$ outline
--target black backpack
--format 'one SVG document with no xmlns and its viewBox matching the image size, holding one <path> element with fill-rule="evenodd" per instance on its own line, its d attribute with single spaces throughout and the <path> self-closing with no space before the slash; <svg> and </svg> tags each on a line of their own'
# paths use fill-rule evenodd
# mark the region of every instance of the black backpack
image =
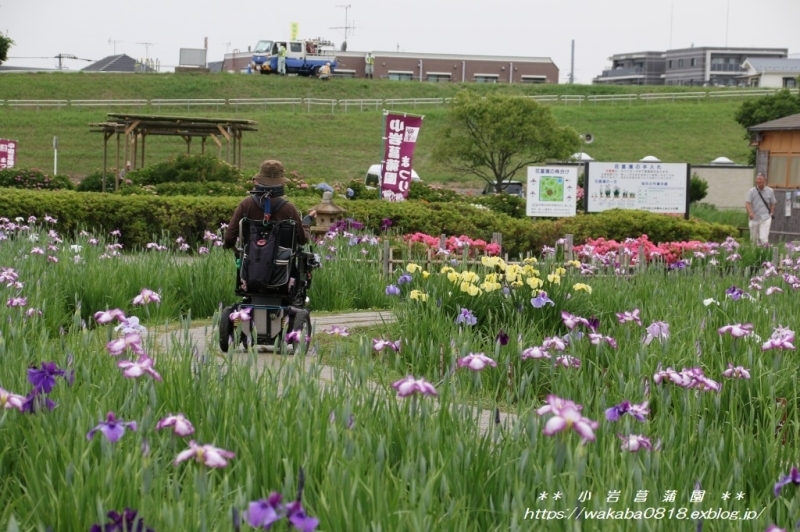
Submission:
<svg viewBox="0 0 800 532">
<path fill-rule="evenodd" d="M 294 248 L 295 222 L 291 219 L 278 222 L 270 221 L 246 220 L 247 234 L 243 235 L 246 239 L 240 275 L 243 287 L 248 292 L 258 292 L 269 291 L 287 284 L 289 279 L 291 260 Z M 270 211 L 277 212 L 287 201 L 280 197 Z M 266 197 L 264 201 L 270 201 Z"/>
</svg>

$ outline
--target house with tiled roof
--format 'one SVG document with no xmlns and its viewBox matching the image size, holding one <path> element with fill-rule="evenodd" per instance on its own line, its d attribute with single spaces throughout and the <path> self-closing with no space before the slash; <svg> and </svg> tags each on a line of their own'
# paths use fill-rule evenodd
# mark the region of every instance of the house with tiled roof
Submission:
<svg viewBox="0 0 800 532">
<path fill-rule="evenodd" d="M 93 63 L 82 69 L 85 72 L 104 72 L 127 73 L 152 72 L 156 72 L 156 70 L 145 64 L 140 62 L 125 54 L 111 55 L 94 63 Z"/>
<path fill-rule="evenodd" d="M 752 58 L 748 57 L 744 62 L 742 66 L 745 71 L 744 75 L 747 79 L 747 86 L 765 88 L 797 88 L 800 74 L 800 59 L 782 58 Z"/>
</svg>

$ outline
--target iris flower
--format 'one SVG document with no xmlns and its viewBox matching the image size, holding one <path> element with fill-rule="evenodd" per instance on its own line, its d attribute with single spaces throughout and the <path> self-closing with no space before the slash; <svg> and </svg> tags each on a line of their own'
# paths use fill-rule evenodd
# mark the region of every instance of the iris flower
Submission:
<svg viewBox="0 0 800 532">
<path fill-rule="evenodd" d="M 89 532 L 154 532 L 154 530 L 145 526 L 144 522 L 141 518 L 137 518 L 137 511 L 127 508 L 121 514 L 115 511 L 108 512 L 107 516 L 110 522 L 104 525 L 96 524 L 92 525 Z"/>
<path fill-rule="evenodd" d="M 531 303 L 534 308 L 540 308 L 544 307 L 548 303 L 552 306 L 556 305 L 548 296 L 547 291 L 539 291 L 537 296 L 531 299 Z"/>
<path fill-rule="evenodd" d="M 614 338 L 597 333 L 589 333 L 590 343 L 593 345 L 599 345 L 603 342 L 607 343 L 610 346 L 615 349 L 617 348 L 617 343 Z"/>
<path fill-rule="evenodd" d="M 106 421 L 100 423 L 89 431 L 86 436 L 88 440 L 92 440 L 96 432 L 100 431 L 111 443 L 115 443 L 123 436 L 126 429 L 129 429 L 133 431 L 137 431 L 137 424 L 135 421 L 129 422 L 118 420 L 113 412 L 109 412 L 106 417 Z"/>
<path fill-rule="evenodd" d="M 728 333 L 735 338 L 740 338 L 752 334 L 753 326 L 752 324 L 737 324 L 733 325 L 727 325 L 722 327 L 718 329 L 719 334 L 722 335 Z"/>
<path fill-rule="evenodd" d="M 184 417 L 184 415 L 179 413 L 175 415 L 170 414 L 170 415 L 158 421 L 156 426 L 156 430 L 159 430 L 163 428 L 172 427 L 175 434 L 182 437 L 188 436 L 194 432 L 194 428 L 190 421 Z"/>
<path fill-rule="evenodd" d="M 115 319 L 119 321 L 125 320 L 125 315 L 123 311 L 117 308 L 111 310 L 99 311 L 94 314 L 94 318 L 98 324 L 103 325 L 107 324 L 111 322 Z"/>
<path fill-rule="evenodd" d="M 40 368 L 33 367 L 28 369 L 28 380 L 35 388 L 41 390 L 44 394 L 49 394 L 55 386 L 56 382 L 55 377 L 65 377 L 65 371 L 59 368 L 54 361 L 46 363 L 42 363 Z"/>
<path fill-rule="evenodd" d="M 732 363 L 728 363 L 728 369 L 722 372 L 722 376 L 730 378 L 750 379 L 750 374 L 748 370 L 741 366 L 736 366 L 734 367 Z"/>
<path fill-rule="evenodd" d="M 332 335 L 342 336 L 344 337 L 349 336 L 349 331 L 346 327 L 335 325 L 325 331 L 327 334 Z"/>
<path fill-rule="evenodd" d="M 492 359 L 483 353 L 469 353 L 468 355 L 457 360 L 458 367 L 466 367 L 474 371 L 481 371 L 489 366 L 496 367 L 497 363 Z"/>
<path fill-rule="evenodd" d="M 557 337 L 549 337 L 544 339 L 543 343 L 542 348 L 548 350 L 552 348 L 558 351 L 563 351 L 566 349 L 567 343 L 564 339 Z"/>
<path fill-rule="evenodd" d="M 456 317 L 455 322 L 457 324 L 465 324 L 469 326 L 473 326 L 477 323 L 477 319 L 472 312 L 468 309 L 462 308 L 459 315 Z"/>
<path fill-rule="evenodd" d="M 553 395 L 549 395 L 546 400 L 547 404 L 541 407 L 536 411 L 538 415 L 543 416 L 548 413 L 553 415 L 547 421 L 543 430 L 544 434 L 548 436 L 552 436 L 557 433 L 565 430 L 574 429 L 581 437 L 584 444 L 588 441 L 594 441 L 595 437 L 594 430 L 599 427 L 599 423 L 584 417 L 581 414 L 582 406 L 577 404 L 572 401 L 563 399 Z"/>
<path fill-rule="evenodd" d="M 793 467 L 788 475 L 782 476 L 779 480 L 774 486 L 773 492 L 776 497 L 778 497 L 782 487 L 791 483 L 796 486 L 800 485 L 800 471 L 795 467 Z"/>
<path fill-rule="evenodd" d="M 570 330 L 574 329 L 578 325 L 582 324 L 588 327 L 589 323 L 587 319 L 577 316 L 573 315 L 563 310 L 561 313 L 562 320 L 567 328 Z"/>
<path fill-rule="evenodd" d="M 734 285 L 729 288 L 725 291 L 726 297 L 731 299 L 736 300 L 740 299 L 743 295 L 743 290 L 739 288 Z"/>
<path fill-rule="evenodd" d="M 777 349 L 795 350 L 793 343 L 795 336 L 794 332 L 787 328 L 783 327 L 777 327 L 774 331 L 769 340 L 762 345 L 762 350 Z"/>
<path fill-rule="evenodd" d="M 34 413 L 40 408 L 44 407 L 51 411 L 56 407 L 56 403 L 51 400 L 42 392 L 41 388 L 34 387 L 32 391 L 27 395 L 21 411 L 29 413 Z"/>
<path fill-rule="evenodd" d="M 3 409 L 10 409 L 14 408 L 22 412 L 26 399 L 24 396 L 19 395 L 12 393 L 0 388 L 0 406 Z"/>
<path fill-rule="evenodd" d="M 537 346 L 533 346 L 535 347 L 530 347 L 523 350 L 521 356 L 522 360 L 525 360 L 529 358 L 536 359 L 549 359 L 551 358 L 549 354 L 545 348 Z"/>
<path fill-rule="evenodd" d="M 146 356 L 142 356 L 137 362 L 124 360 L 118 362 L 117 366 L 121 369 L 123 369 L 123 376 L 127 378 L 138 378 L 146 374 L 148 374 L 156 380 L 160 381 L 163 379 L 158 372 L 153 369 L 154 364 L 154 360 Z"/>
<path fill-rule="evenodd" d="M 7 300 L 7 307 L 22 307 L 27 305 L 27 298 L 23 297 L 14 297 Z"/>
<path fill-rule="evenodd" d="M 645 345 L 649 345 L 654 339 L 664 340 L 668 339 L 670 335 L 669 330 L 669 326 L 666 322 L 656 321 L 647 327 L 647 335 L 644 341 Z"/>
<path fill-rule="evenodd" d="M 501 343 L 499 344 L 504 346 L 508 344 L 509 340 L 509 337 L 502 328 L 500 330 L 496 336 L 495 341 Z"/>
<path fill-rule="evenodd" d="M 151 303 L 160 303 L 161 299 L 158 293 L 146 288 L 143 288 L 139 295 L 134 298 L 132 302 L 133 305 L 145 305 Z"/>
<path fill-rule="evenodd" d="M 140 335 L 137 333 L 127 333 L 124 337 L 113 340 L 107 344 L 107 349 L 112 356 L 117 356 L 123 353 L 126 349 L 130 349 L 135 353 L 139 355 L 144 355 L 144 351 L 141 344 L 142 342 Z"/>
<path fill-rule="evenodd" d="M 392 387 L 396 389 L 398 397 L 406 397 L 418 392 L 423 395 L 438 395 L 432 384 L 424 379 L 415 379 L 411 374 L 403 379 L 397 381 L 392 384 Z"/>
<path fill-rule="evenodd" d="M 714 391 L 719 392 L 721 389 L 721 384 L 705 376 L 701 368 L 684 368 L 680 373 L 670 367 L 665 370 L 658 369 L 653 379 L 656 384 L 660 384 L 662 380 L 667 379 L 677 385 L 686 388 L 692 388 L 707 391 Z"/>
<path fill-rule="evenodd" d="M 300 500 L 296 500 L 286 505 L 283 504 L 281 495 L 273 492 L 268 498 L 250 503 L 245 514 L 245 519 L 251 527 L 267 530 L 276 522 L 285 517 L 298 530 L 305 532 L 312 532 L 319 526 L 319 520 L 306 515 Z"/>
<path fill-rule="evenodd" d="M 618 437 L 622 440 L 621 449 L 633 452 L 637 452 L 641 449 L 652 450 L 653 448 L 650 439 L 640 435 L 633 435 L 623 436 L 618 434 Z"/>
<path fill-rule="evenodd" d="M 401 284 L 410 283 L 413 279 L 411 275 L 404 273 L 398 278 L 397 285 Z"/>
<path fill-rule="evenodd" d="M 627 401 L 623 401 L 623 402 L 608 409 L 604 412 L 608 421 L 617 421 L 625 414 L 629 414 L 640 422 L 644 422 L 646 417 L 649 413 L 648 405 L 647 401 L 639 405 L 631 403 Z"/>
<path fill-rule="evenodd" d="M 394 285 L 395 284 L 391 284 L 386 287 L 385 292 L 386 295 L 399 295 L 401 292 L 398 286 Z"/>
<path fill-rule="evenodd" d="M 580 368 L 582 362 L 578 358 L 568 355 L 561 355 L 556 357 L 555 362 L 556 365 L 560 365 L 567 368 L 571 367 L 576 368 Z"/>
<path fill-rule="evenodd" d="M 125 317 L 123 314 L 120 324 L 115 327 L 114 330 L 116 332 L 122 332 L 123 334 L 138 333 L 142 333 L 146 332 L 146 328 L 140 324 L 139 318 L 135 316 Z"/>
<path fill-rule="evenodd" d="M 208 444 L 204 445 L 198 445 L 192 439 L 189 443 L 190 448 L 179 453 L 173 463 L 176 465 L 193 457 L 198 462 L 212 468 L 220 468 L 225 467 L 228 463 L 226 459 L 236 457 L 234 453 Z"/>
<path fill-rule="evenodd" d="M 391 348 L 391 349 L 396 352 L 400 351 L 401 341 L 399 340 L 395 342 L 375 338 L 377 339 L 373 339 L 373 350 L 377 352 L 381 351 L 387 347 Z"/>
</svg>

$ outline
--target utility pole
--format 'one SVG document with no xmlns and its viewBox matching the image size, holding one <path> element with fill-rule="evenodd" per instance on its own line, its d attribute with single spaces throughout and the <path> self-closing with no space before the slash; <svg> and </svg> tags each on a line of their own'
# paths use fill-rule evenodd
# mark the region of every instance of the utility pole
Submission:
<svg viewBox="0 0 800 532">
<path fill-rule="evenodd" d="M 575 43 L 574 38 L 571 42 L 571 66 L 569 78 L 569 84 L 574 84 L 574 79 L 575 57 Z"/>
<path fill-rule="evenodd" d="M 137 44 L 145 46 L 146 50 L 145 56 L 145 60 L 149 59 L 149 47 L 154 45 L 152 44 L 154 43 L 146 42 L 139 42 L 135 44 Z"/>
<path fill-rule="evenodd" d="M 63 68 L 62 60 L 65 59 L 79 59 L 78 57 L 73 54 L 68 54 L 60 53 L 56 56 L 54 57 L 58 59 L 58 70 L 62 70 Z"/>
<path fill-rule="evenodd" d="M 116 55 L 116 47 L 117 43 L 119 43 L 124 42 L 120 40 L 116 40 L 109 38 L 108 43 L 109 45 L 113 45 L 113 55 Z"/>
<path fill-rule="evenodd" d="M 348 17 L 349 9 L 353 6 L 349 5 L 335 5 L 337 7 L 345 9 L 345 23 L 344 27 L 334 27 L 329 29 L 344 29 L 344 42 L 346 42 L 348 34 L 352 35 L 355 28 L 355 26 L 348 23 Z"/>
</svg>

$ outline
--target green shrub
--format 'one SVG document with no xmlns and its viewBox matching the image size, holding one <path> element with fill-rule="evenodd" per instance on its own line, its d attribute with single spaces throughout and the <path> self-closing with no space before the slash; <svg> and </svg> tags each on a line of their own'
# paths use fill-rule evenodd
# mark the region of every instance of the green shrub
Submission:
<svg viewBox="0 0 800 532">
<path fill-rule="evenodd" d="M 164 183 L 156 185 L 149 185 L 141 187 L 134 185 L 128 185 L 120 189 L 120 193 L 124 195 L 141 194 L 164 196 L 229 196 L 242 197 L 248 192 L 249 188 L 241 184 L 237 183 L 213 182 L 208 182 L 188 183 L 184 182 L 178 183 Z"/>
<path fill-rule="evenodd" d="M 187 183 L 210 182 L 241 183 L 246 179 L 240 170 L 210 154 L 194 155 L 187 155 L 183 154 L 173 159 L 148 166 L 144 168 L 128 172 L 127 177 L 137 186 L 156 185 L 164 183 Z"/>
<path fill-rule="evenodd" d="M 7 168 L 0 170 L 0 187 L 39 190 L 74 190 L 74 186 L 67 176 L 50 176 L 39 170 L 35 169 Z"/>
<path fill-rule="evenodd" d="M 467 200 L 464 196 L 460 195 L 454 191 L 447 189 L 428 185 L 422 182 L 412 182 L 409 189 L 408 200 L 423 200 L 429 202 L 459 202 Z"/>
<path fill-rule="evenodd" d="M 696 203 L 702 201 L 707 196 L 708 188 L 708 183 L 696 174 L 693 174 L 690 180 L 689 195 L 690 203 Z"/>
<path fill-rule="evenodd" d="M 522 219 L 526 217 L 527 204 L 525 198 L 509 194 L 502 193 L 500 194 L 491 194 L 474 197 L 472 203 L 483 205 L 491 209 L 492 211 L 505 214 L 514 218 Z"/>
</svg>

